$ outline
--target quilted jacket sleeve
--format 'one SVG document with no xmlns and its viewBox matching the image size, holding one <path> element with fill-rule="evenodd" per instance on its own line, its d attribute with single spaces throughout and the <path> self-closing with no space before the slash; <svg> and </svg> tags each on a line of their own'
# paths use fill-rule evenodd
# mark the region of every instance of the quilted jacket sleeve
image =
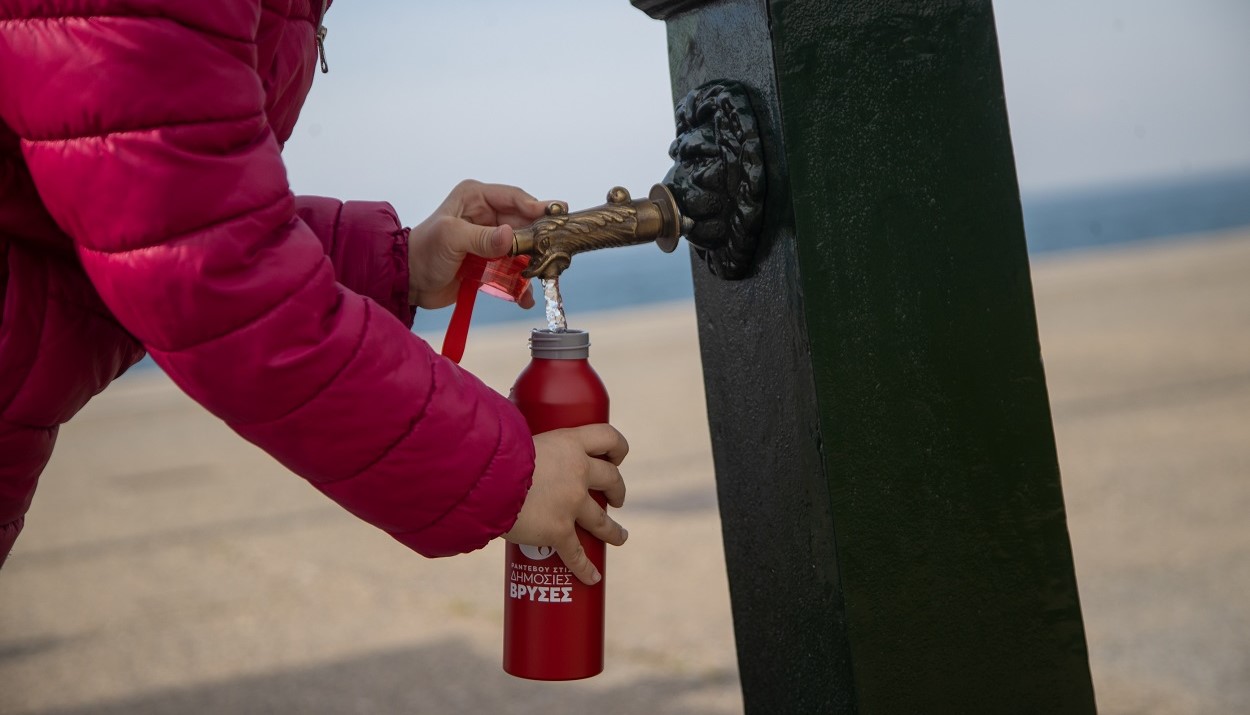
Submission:
<svg viewBox="0 0 1250 715">
<path fill-rule="evenodd" d="M 0 114 L 18 135 L 36 185 L 52 216 L 75 241 L 83 266 L 110 310 L 186 393 L 340 504 L 424 555 L 446 555 L 476 549 L 511 526 L 524 499 L 533 467 L 533 442 L 519 413 L 497 393 L 434 352 L 388 312 L 338 283 L 322 244 L 297 214 L 275 138 L 266 119 L 252 36 L 259 18 L 260 3 L 102 2 L 109 10 L 88 17 L 10 18 L 0 24 Z"/>
<path fill-rule="evenodd" d="M 296 196 L 295 201 L 297 214 L 319 239 L 334 268 L 337 281 L 352 291 L 371 298 L 411 328 L 415 313 L 408 302 L 408 229 L 402 228 L 392 205 L 384 202 L 354 201 L 344 202 L 330 198 L 315 196 Z"/>
<path fill-rule="evenodd" d="M 0 237 L 0 354 L 0 567 L 4 562 L 23 525 L 40 474 L 50 457 L 60 425 L 69 420 L 89 399 L 141 357 L 142 351 L 103 306 L 75 260 Z M 0 180 L 0 188 L 20 191 L 22 186 Z"/>
</svg>

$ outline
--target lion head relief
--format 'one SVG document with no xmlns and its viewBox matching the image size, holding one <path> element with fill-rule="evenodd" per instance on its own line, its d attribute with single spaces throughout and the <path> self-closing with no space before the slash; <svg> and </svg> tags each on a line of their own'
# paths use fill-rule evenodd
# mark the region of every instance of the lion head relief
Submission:
<svg viewBox="0 0 1250 715">
<path fill-rule="evenodd" d="M 753 264 L 757 236 L 761 227 L 765 186 L 761 144 L 746 88 L 736 82 L 718 81 L 701 86 L 687 95 L 676 107 L 677 137 L 668 151 L 675 162 L 663 182 L 673 193 L 684 216 L 694 221 L 685 234 L 715 275 L 729 280 L 747 277 Z"/>
</svg>

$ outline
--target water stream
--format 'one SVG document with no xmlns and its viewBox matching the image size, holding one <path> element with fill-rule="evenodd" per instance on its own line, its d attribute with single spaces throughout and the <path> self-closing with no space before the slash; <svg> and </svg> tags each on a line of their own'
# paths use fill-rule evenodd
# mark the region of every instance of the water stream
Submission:
<svg viewBox="0 0 1250 715">
<path fill-rule="evenodd" d="M 559 286 L 559 278 L 541 279 L 544 295 L 546 316 L 549 330 L 553 332 L 567 332 L 567 322 Z"/>
</svg>

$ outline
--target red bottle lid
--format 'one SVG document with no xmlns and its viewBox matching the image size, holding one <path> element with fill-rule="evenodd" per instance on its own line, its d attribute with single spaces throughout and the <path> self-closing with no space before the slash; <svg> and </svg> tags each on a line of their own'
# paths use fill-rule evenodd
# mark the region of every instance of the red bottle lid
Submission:
<svg viewBox="0 0 1250 715">
<path fill-rule="evenodd" d="M 462 357 L 467 340 L 467 335 L 477 292 L 480 290 L 496 297 L 516 303 L 529 291 L 529 279 L 521 275 L 530 262 L 529 255 L 509 256 L 491 260 L 469 253 L 464 259 L 458 272 L 461 283 L 454 311 L 444 338 L 442 354 L 458 364 Z"/>
<path fill-rule="evenodd" d="M 483 264 L 478 280 L 481 285 L 481 291 L 496 297 L 513 302 L 518 302 L 530 289 L 529 279 L 522 276 L 522 272 L 529 266 L 531 259 L 530 255 L 508 256 L 492 260 L 487 260 L 477 256 L 470 255 L 465 258 L 465 266 L 472 260 L 478 264 Z M 477 271 L 476 266 L 470 270 Z"/>
</svg>

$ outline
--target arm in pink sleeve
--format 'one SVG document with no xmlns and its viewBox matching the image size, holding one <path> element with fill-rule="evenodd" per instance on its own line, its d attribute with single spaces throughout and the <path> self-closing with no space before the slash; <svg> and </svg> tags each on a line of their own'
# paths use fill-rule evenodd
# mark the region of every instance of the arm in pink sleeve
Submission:
<svg viewBox="0 0 1250 715">
<path fill-rule="evenodd" d="M 336 280 L 352 291 L 370 298 L 411 328 L 415 313 L 409 303 L 408 229 L 402 227 L 392 206 L 385 202 L 353 201 L 343 202 L 336 199 L 316 196 L 295 196 L 296 215 L 316 234 L 334 267 Z"/>
<path fill-rule="evenodd" d="M 0 23 L 0 115 L 18 135 L 30 171 L 49 212 L 75 241 L 84 269 L 111 312 L 187 394 L 353 513 L 426 555 L 446 555 L 478 548 L 513 525 L 533 471 L 533 443 L 522 417 L 503 397 L 434 352 L 391 313 L 342 285 L 320 239 L 297 215 L 279 150 L 264 113 L 265 94 L 256 71 L 252 33 L 258 21 L 259 3 L 163 3 L 133 17 L 96 11 L 92 17 L 48 17 L 42 5 Z"/>
</svg>

